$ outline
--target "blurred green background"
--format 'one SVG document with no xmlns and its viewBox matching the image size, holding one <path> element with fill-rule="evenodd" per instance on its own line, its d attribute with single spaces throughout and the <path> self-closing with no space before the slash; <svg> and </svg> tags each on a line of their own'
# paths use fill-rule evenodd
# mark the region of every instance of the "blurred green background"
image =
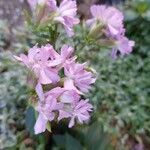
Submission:
<svg viewBox="0 0 150 150">
<path fill-rule="evenodd" d="M 68 42 L 64 36 L 61 37 L 57 44 L 59 48 L 61 43 L 74 43 L 79 60 L 89 60 L 91 66 L 95 68 L 99 76 L 95 86 L 92 89 L 88 96 L 94 106 L 94 111 L 90 123 L 87 125 L 77 126 L 72 129 L 67 129 L 67 122 L 52 123 L 52 133 L 46 133 L 39 135 L 34 135 L 33 130 L 35 119 L 32 115 L 34 111 L 32 107 L 28 106 L 28 102 L 31 101 L 31 91 L 30 87 L 27 87 L 27 72 L 25 67 L 19 65 L 13 58 L 13 54 L 24 52 L 38 40 L 42 41 L 48 38 L 46 34 L 37 36 L 29 34 L 29 31 L 24 27 L 22 16 L 23 8 L 29 9 L 26 2 L 14 0 L 14 7 L 12 7 L 11 2 L 7 0 L 5 1 L 9 4 L 4 6 L 4 1 L 0 1 L 0 85 L 0 149 L 13 150 L 81 150 L 150 150 L 150 0 L 138 0 L 126 1 L 117 5 L 123 12 L 125 16 L 125 25 L 127 32 L 127 36 L 131 39 L 135 41 L 136 45 L 132 54 L 128 56 L 114 60 L 111 59 L 110 54 L 110 50 L 103 49 L 97 46 L 93 46 L 89 44 L 85 45 L 82 41 L 82 37 L 83 29 L 79 26 L 76 27 L 77 35 Z M 79 9 L 88 3 L 83 2 L 81 7 L 80 3 Z M 8 13 L 9 6 L 11 6 Z"/>
</svg>

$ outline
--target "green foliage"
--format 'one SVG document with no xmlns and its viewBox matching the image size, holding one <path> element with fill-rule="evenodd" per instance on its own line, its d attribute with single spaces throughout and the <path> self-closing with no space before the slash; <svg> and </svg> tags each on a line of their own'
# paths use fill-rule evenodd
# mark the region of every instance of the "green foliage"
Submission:
<svg viewBox="0 0 150 150">
<path fill-rule="evenodd" d="M 69 149 L 76 150 L 82 150 L 81 145 L 78 140 L 77 140 L 70 135 L 66 133 L 65 135 L 55 135 L 54 138 L 55 141 L 58 147 L 59 145 L 60 148 L 64 148 L 66 150 L 71 150 Z"/>
<path fill-rule="evenodd" d="M 127 3 L 127 9 L 125 9 L 126 23 L 126 27 L 128 32 L 128 36 L 135 40 L 136 44 L 136 51 L 133 52 L 138 53 L 142 56 L 145 57 L 149 56 L 149 52 L 150 38 L 150 25 L 149 27 L 150 21 L 150 1 L 146 0 L 142 1 L 139 0 L 139 2 L 135 1 L 131 3 Z M 133 14 L 135 15 L 132 15 Z"/>
<path fill-rule="evenodd" d="M 28 107 L 28 108 L 26 112 L 25 121 L 26 129 L 32 134 L 34 134 L 34 127 L 36 120 L 35 115 L 35 111 L 33 107 L 32 106 Z"/>
<path fill-rule="evenodd" d="M 110 145 L 110 140 L 107 134 L 103 132 L 103 130 L 101 126 L 98 122 L 94 122 L 93 124 L 89 126 L 84 128 L 84 130 L 77 130 L 74 132 L 80 132 L 80 134 L 78 136 L 80 135 L 79 139 L 78 137 L 77 139 L 77 134 L 74 138 L 71 134 L 67 133 L 63 135 L 54 135 L 53 137 L 58 149 L 70 150 L 112 150 L 112 147 Z"/>
<path fill-rule="evenodd" d="M 21 66 L 17 65 L 12 56 L 12 53 L 8 52 L 2 52 L 4 53 L 0 53 L 0 135 L 1 139 L 0 140 L 0 149 L 13 150 L 24 150 L 24 149 L 28 150 L 39 149 L 39 150 L 44 149 L 45 143 L 45 141 L 42 136 L 36 137 L 32 136 L 32 139 L 31 137 L 27 132 L 25 129 L 25 118 L 27 105 L 29 98 L 30 89 L 26 87 L 26 80 L 27 82 L 25 69 Z M 26 117 L 26 121 L 30 122 L 28 123 L 28 129 L 32 126 L 34 121 L 31 118 L 31 113 L 30 116 Z M 31 108 L 30 111 L 32 112 Z"/>
<path fill-rule="evenodd" d="M 23 130 L 24 126 L 24 111 L 26 106 L 27 90 L 27 89 L 25 85 L 25 78 L 23 70 L 18 66 L 17 68 L 15 64 L 11 62 L 12 58 L 9 52 L 5 52 L 7 53 L 1 53 L 0 56 L 0 103 L 1 115 L 0 120 L 1 124 L 0 128 L 1 132 L 1 137 L 0 149 L 6 148 L 7 147 L 11 147 L 17 143 L 17 138 L 15 135 L 15 131 L 16 133 L 20 130 Z"/>
<path fill-rule="evenodd" d="M 85 144 L 88 150 L 97 150 L 95 149 L 102 150 L 112 150 L 112 147 L 110 145 L 110 139 L 106 133 L 104 133 L 103 129 L 100 123 L 96 123 L 96 122 L 92 124 L 88 129 L 85 134 Z"/>
<path fill-rule="evenodd" d="M 98 79 L 96 84 L 93 88 L 91 94 L 91 100 L 95 107 L 95 112 L 93 115 L 93 120 L 97 120 L 101 123 L 103 127 L 106 132 L 114 134 L 118 138 L 118 142 L 120 145 L 125 144 L 128 140 L 131 135 L 133 139 L 137 136 L 143 135 L 148 138 L 150 134 L 150 118 L 149 120 L 150 112 L 149 98 L 150 90 L 150 83 L 149 79 L 150 75 L 150 58 L 149 60 L 150 52 L 150 22 L 147 15 L 149 10 L 150 5 L 147 6 L 148 2 L 143 2 L 141 7 L 141 2 L 137 3 L 136 0 L 136 5 L 131 2 L 132 5 L 128 5 L 127 11 L 124 12 L 129 13 L 128 11 L 132 11 L 137 16 L 132 16 L 132 18 L 126 18 L 127 36 L 131 39 L 136 41 L 136 45 L 132 54 L 128 56 L 112 60 L 110 56 L 110 51 L 107 50 L 101 47 L 91 45 L 85 46 L 79 44 L 82 43 L 82 36 L 78 35 L 74 39 L 75 41 L 77 37 L 79 41 L 76 46 L 77 52 L 80 59 L 89 59 L 91 65 L 95 68 L 98 73 Z M 78 33 L 82 33 L 82 29 L 78 29 Z M 123 142 L 122 142 L 126 136 L 129 137 Z M 147 141 L 150 141 L 149 137 Z M 128 145 L 126 148 L 129 149 Z"/>
</svg>

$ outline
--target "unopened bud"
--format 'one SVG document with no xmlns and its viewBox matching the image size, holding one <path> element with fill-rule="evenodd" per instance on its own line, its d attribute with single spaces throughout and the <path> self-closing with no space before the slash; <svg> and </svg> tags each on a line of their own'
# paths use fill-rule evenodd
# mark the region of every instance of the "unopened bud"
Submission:
<svg viewBox="0 0 150 150">
<path fill-rule="evenodd" d="M 100 38 L 103 34 L 103 32 L 102 31 L 104 27 L 103 24 L 99 23 L 95 23 L 91 28 L 90 32 L 89 33 L 89 37 L 91 37 L 95 39 Z"/>
</svg>

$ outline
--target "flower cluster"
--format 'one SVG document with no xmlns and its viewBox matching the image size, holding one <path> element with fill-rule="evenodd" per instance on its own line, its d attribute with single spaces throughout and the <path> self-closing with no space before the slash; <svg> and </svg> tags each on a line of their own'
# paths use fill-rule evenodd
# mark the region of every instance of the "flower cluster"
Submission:
<svg viewBox="0 0 150 150">
<path fill-rule="evenodd" d="M 73 52 L 73 48 L 65 44 L 61 49 L 60 54 L 55 51 L 52 45 L 48 44 L 47 45 L 40 47 L 35 46 L 29 50 L 28 55 L 21 54 L 20 57 L 15 56 L 16 59 L 24 63 L 34 74 L 37 81 L 37 84 L 35 88 L 37 94 L 39 98 L 38 105 L 36 109 L 39 113 L 39 115 L 35 125 L 35 133 L 37 134 L 45 131 L 48 122 L 53 120 L 57 120 L 59 121 L 67 117 L 70 121 L 68 126 L 70 127 L 74 126 L 75 122 L 77 122 L 81 124 L 88 121 L 90 117 L 90 113 L 92 110 L 92 105 L 86 100 L 81 99 L 81 94 L 82 96 L 87 92 L 88 92 L 91 86 L 95 81 L 95 77 L 93 73 L 87 70 L 87 63 L 81 64 L 76 61 L 76 57 L 72 57 Z M 42 85 L 49 85 L 54 87 L 49 90 L 43 91 Z"/>
<path fill-rule="evenodd" d="M 118 50 L 121 54 L 121 55 L 130 54 L 128 53 L 132 52 L 132 48 L 134 45 L 134 41 L 130 41 L 126 36 L 125 38 L 125 29 L 123 23 L 124 18 L 122 13 L 120 11 L 113 7 L 108 7 L 104 5 L 93 5 L 91 8 L 91 13 L 93 17 L 93 18 L 86 21 L 87 27 L 88 25 L 91 29 L 90 33 L 93 37 L 93 33 L 95 37 L 99 37 L 99 35 L 103 35 L 103 34 L 111 41 L 112 41 L 113 48 L 112 53 L 112 57 L 116 58 Z M 99 31 L 102 33 L 97 33 Z"/>
<path fill-rule="evenodd" d="M 87 63 L 82 64 L 77 62 L 75 56 L 73 57 L 74 49 L 67 45 L 63 45 L 59 53 L 52 47 L 57 43 L 55 43 L 58 38 L 58 34 L 56 34 L 56 39 L 52 39 L 54 45 L 47 44 L 44 46 L 39 47 L 36 45 L 28 51 L 28 55 L 22 54 L 19 57 L 15 55 L 15 58 L 25 64 L 25 65 L 34 75 L 34 79 L 36 84 L 34 87 L 38 97 L 38 101 L 35 107 L 39 114 L 34 128 L 36 134 L 43 133 L 46 129 L 48 123 L 54 120 L 59 121 L 63 119 L 69 119 L 69 128 L 73 127 L 76 122 L 82 124 L 88 122 L 90 117 L 90 112 L 92 112 L 93 108 L 88 99 L 84 100 L 83 98 L 85 93 L 88 93 L 92 85 L 96 79 L 94 72 L 87 67 Z M 88 35 L 96 40 L 102 39 L 108 41 L 104 44 L 107 45 L 112 44 L 113 47 L 112 56 L 116 58 L 118 50 L 122 55 L 129 54 L 132 50 L 133 45 L 134 47 L 134 42 L 129 40 L 125 36 L 125 30 L 123 24 L 123 17 L 122 13 L 118 10 L 112 7 L 107 7 L 103 5 L 95 5 L 91 7 L 91 11 L 93 18 L 86 21 L 88 28 L 86 29 L 90 30 Z M 80 22 L 76 17 L 77 8 L 75 0 L 62 0 L 58 7 L 56 0 L 27 0 L 30 5 L 34 15 L 36 16 L 36 23 L 44 23 L 48 22 L 56 27 L 59 23 L 62 24 L 69 37 L 74 35 L 73 27 Z M 49 34 L 55 34 L 53 32 Z"/>
<path fill-rule="evenodd" d="M 74 35 L 73 28 L 74 25 L 79 24 L 79 22 L 80 22 L 78 18 L 76 18 L 77 7 L 76 2 L 75 0 L 63 0 L 60 4 L 58 8 L 56 1 L 57 0 L 28 0 L 28 2 L 31 8 L 36 14 L 36 20 L 39 22 L 44 22 L 44 23 L 48 21 L 50 22 L 50 21 L 54 23 L 61 23 L 64 27 L 69 37 Z"/>
</svg>

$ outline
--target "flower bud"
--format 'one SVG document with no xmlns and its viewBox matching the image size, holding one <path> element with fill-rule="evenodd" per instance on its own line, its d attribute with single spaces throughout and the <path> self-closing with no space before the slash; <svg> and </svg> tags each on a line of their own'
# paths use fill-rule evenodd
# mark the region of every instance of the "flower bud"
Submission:
<svg viewBox="0 0 150 150">
<path fill-rule="evenodd" d="M 96 39 L 100 38 L 103 34 L 102 30 L 104 29 L 104 25 L 99 22 L 96 22 L 93 26 L 92 25 L 89 33 L 89 37 Z"/>
</svg>

